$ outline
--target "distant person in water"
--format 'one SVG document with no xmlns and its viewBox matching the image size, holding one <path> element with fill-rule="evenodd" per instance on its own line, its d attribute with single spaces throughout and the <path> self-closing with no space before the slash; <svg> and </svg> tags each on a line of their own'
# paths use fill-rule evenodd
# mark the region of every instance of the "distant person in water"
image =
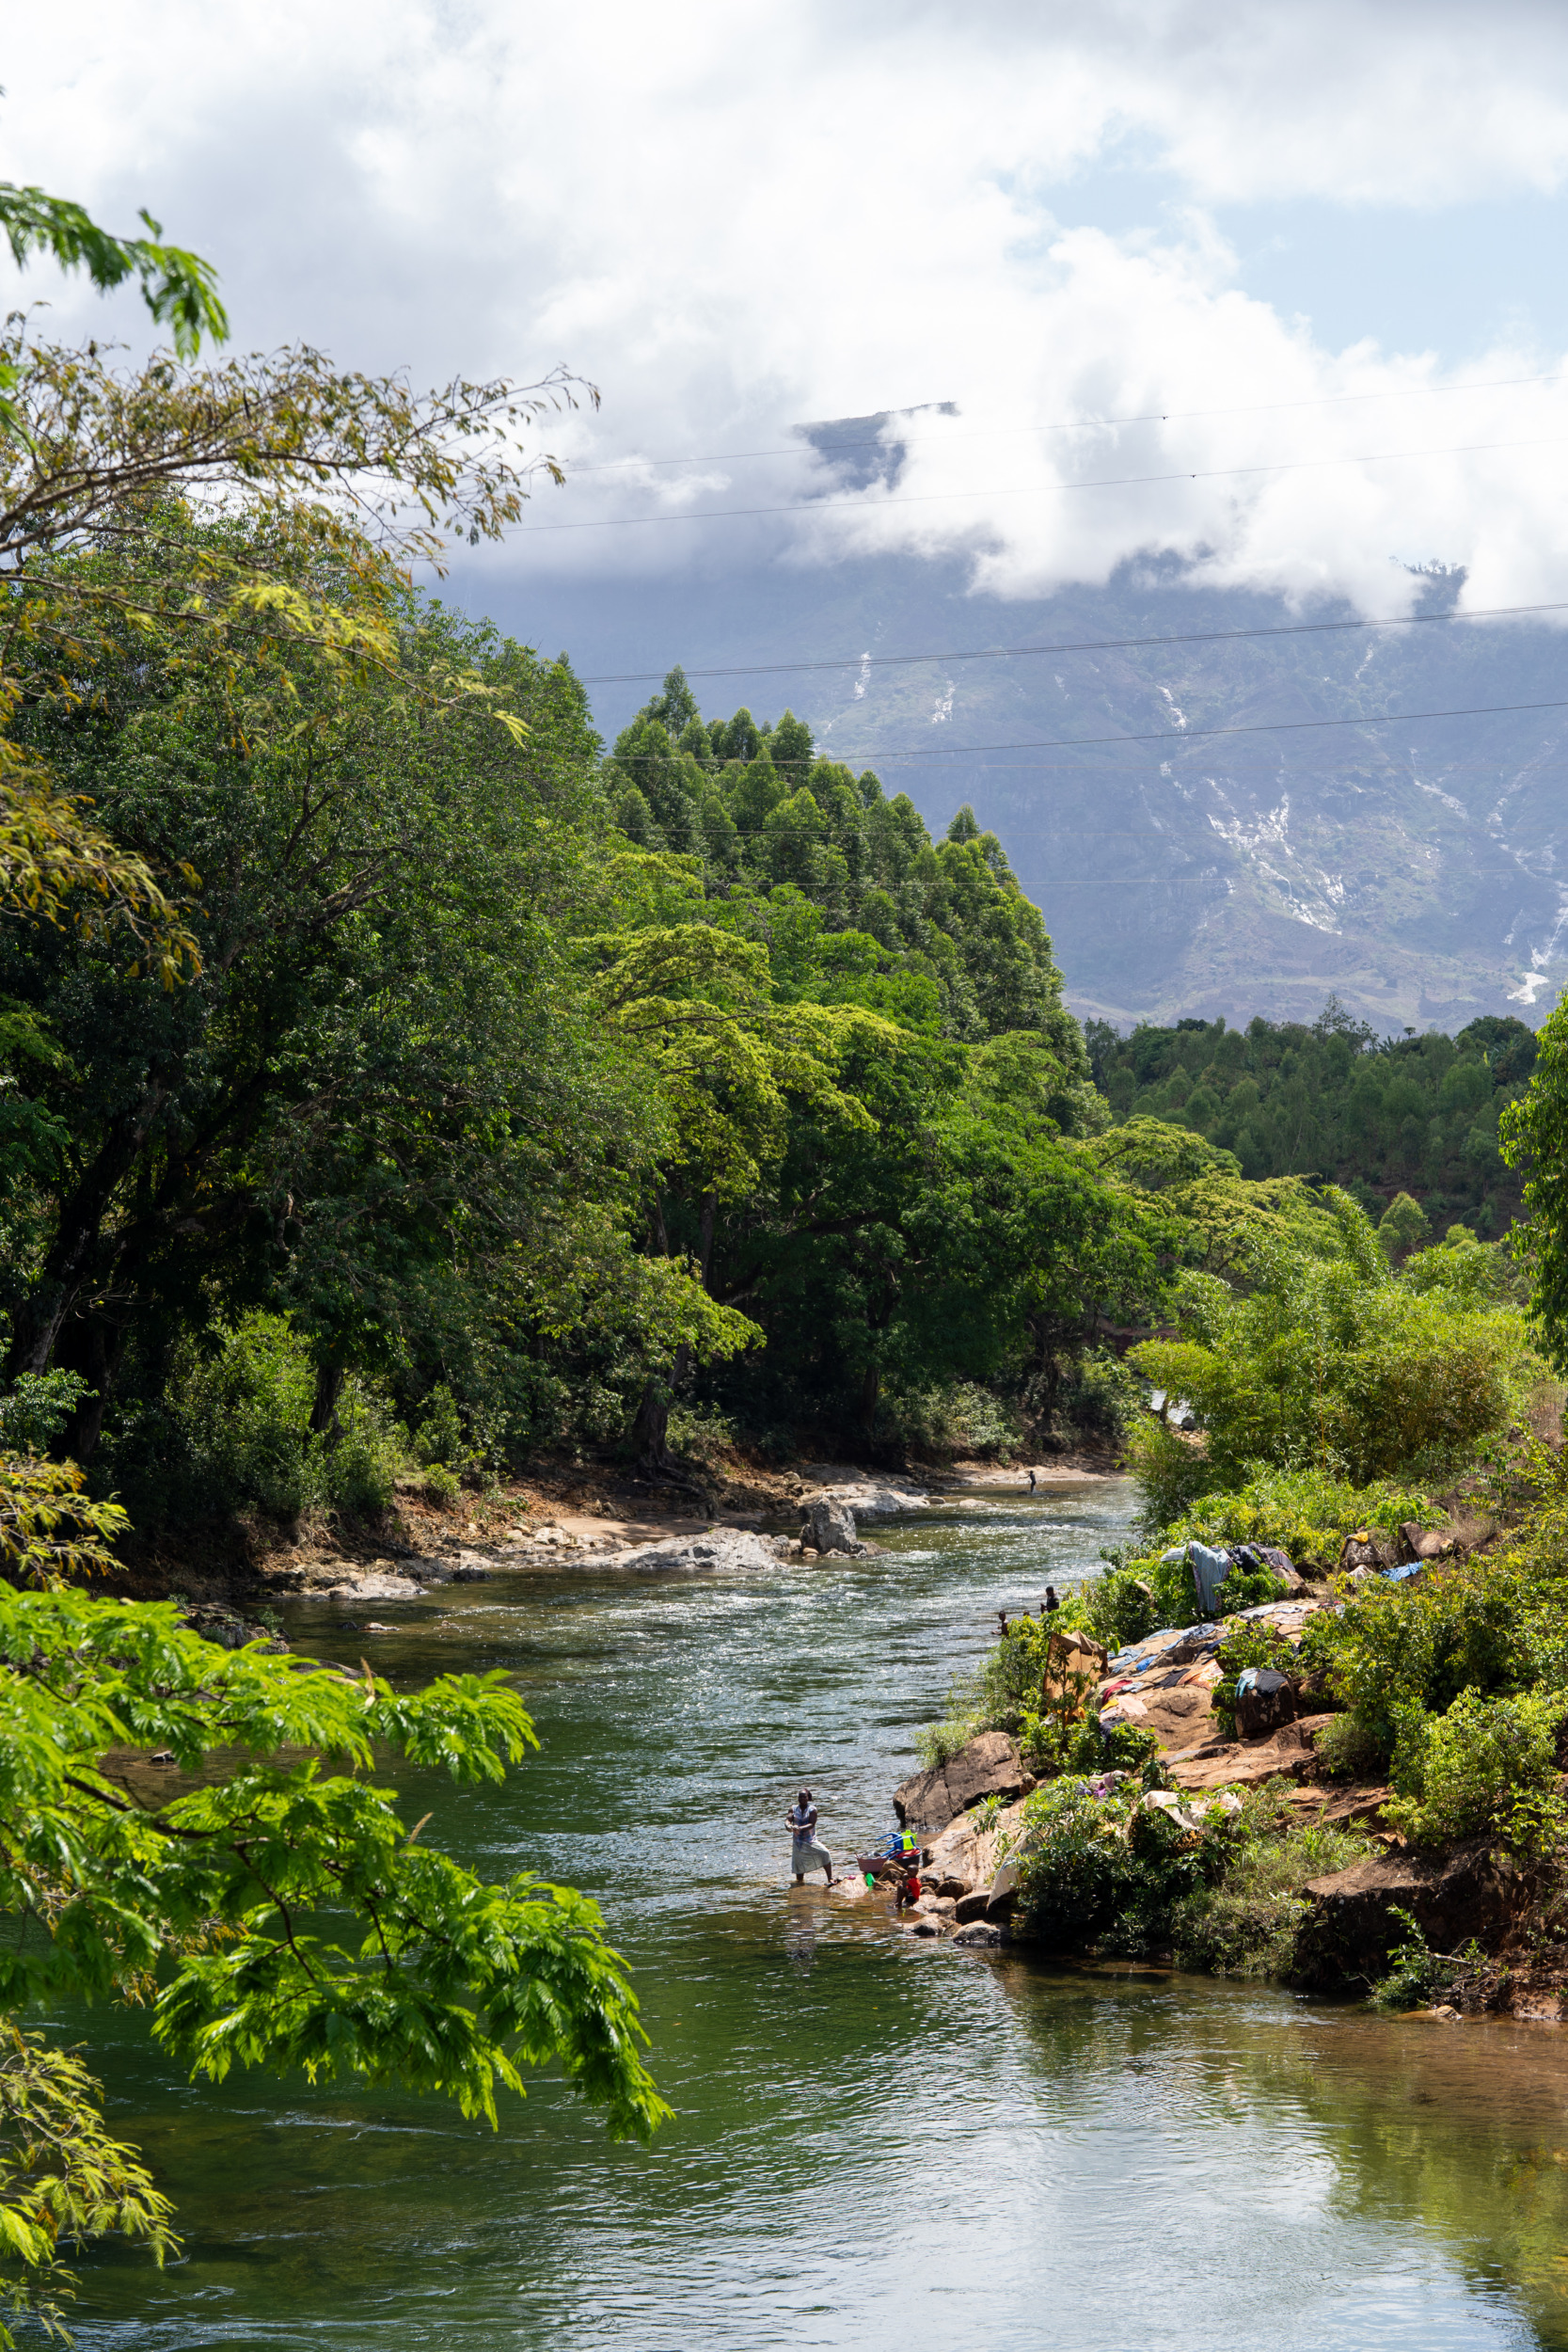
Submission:
<svg viewBox="0 0 1568 2352">
<path fill-rule="evenodd" d="M 1031 1468 L 1028 1472 L 1029 1487 L 1030 1492 L 1034 1493 L 1037 1489 L 1037 1472 L 1035 1469 Z"/>
<path fill-rule="evenodd" d="M 1042 1615 L 1056 1613 L 1060 1605 L 1053 1586 L 1048 1586 L 1044 1599 L 1041 1604 Z"/>
<path fill-rule="evenodd" d="M 806 1870 L 823 1867 L 829 1886 L 835 1883 L 830 1851 L 817 1840 L 816 1834 L 818 1815 L 808 1788 L 799 1789 L 797 1804 L 784 1816 L 792 1836 L 791 1865 L 797 1885 L 802 1883 Z"/>
</svg>

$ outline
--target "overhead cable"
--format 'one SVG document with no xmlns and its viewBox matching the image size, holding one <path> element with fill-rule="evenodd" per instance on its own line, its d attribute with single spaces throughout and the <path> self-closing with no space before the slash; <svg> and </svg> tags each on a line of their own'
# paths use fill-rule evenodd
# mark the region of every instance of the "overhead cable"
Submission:
<svg viewBox="0 0 1568 2352">
<path fill-rule="evenodd" d="M 1285 625 L 1222 630 L 1196 631 L 1140 638 L 1060 642 L 899 655 L 863 655 L 789 662 L 763 662 L 682 671 L 687 678 L 747 677 L 830 671 L 854 671 L 927 663 L 1013 659 L 1030 655 L 1073 654 L 1407 627 L 1420 624 L 1526 616 L 1568 611 L 1568 600 L 1539 604 Z M 596 674 L 581 676 L 579 684 L 662 682 L 669 671 L 629 674 Z"/>
</svg>

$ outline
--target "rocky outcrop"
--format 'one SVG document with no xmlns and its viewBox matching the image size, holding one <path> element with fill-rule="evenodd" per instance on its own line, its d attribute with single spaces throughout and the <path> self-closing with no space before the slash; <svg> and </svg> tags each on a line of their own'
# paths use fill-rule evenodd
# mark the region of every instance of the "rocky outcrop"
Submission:
<svg viewBox="0 0 1568 2352">
<path fill-rule="evenodd" d="M 1258 1786 L 1277 1775 L 1299 1780 L 1316 1768 L 1315 1737 L 1334 1717 L 1328 1713 L 1297 1719 L 1267 1739 L 1243 1742 L 1216 1740 L 1167 1756 L 1166 1765 L 1173 1786 L 1192 1791 L 1214 1790 L 1232 1785 Z"/>
<path fill-rule="evenodd" d="M 859 1553 L 863 1548 L 859 1542 L 854 1513 L 846 1502 L 821 1495 L 805 1505 L 800 1541 L 820 1553 Z"/>
<path fill-rule="evenodd" d="M 656 1542 L 598 1557 L 596 1565 L 645 1574 L 709 1572 L 730 1572 L 778 1567 L 780 1554 L 773 1542 L 751 1531 L 716 1528 L 705 1534 L 673 1542 Z"/>
<path fill-rule="evenodd" d="M 1528 1904 L 1530 1883 L 1514 1860 L 1482 1837 L 1465 1841 L 1444 1855 L 1430 1858 L 1407 1852 L 1372 1856 L 1346 1869 L 1309 1882 L 1304 1891 L 1313 1905 L 1297 1937 L 1295 1976 L 1304 1986 L 1321 1986 L 1384 1974 L 1391 1948 L 1405 1938 L 1407 1928 L 1392 1915 L 1396 1907 L 1412 1915 L 1433 1950 L 1454 1953 L 1472 1939 L 1493 1950 Z"/>
<path fill-rule="evenodd" d="M 900 1824 L 938 1832 L 987 1797 L 999 1796 L 1010 1801 L 1035 1787 L 1035 1781 L 1023 1767 L 1016 1743 L 1003 1732 L 987 1732 L 974 1739 L 945 1764 L 906 1780 L 894 1793 L 894 1805 Z"/>
<path fill-rule="evenodd" d="M 847 1465 L 816 1464 L 806 1467 L 798 1497 L 803 1510 L 816 1501 L 831 1501 L 847 1505 L 858 1521 L 919 1509 L 929 1501 L 927 1491 L 903 1476 L 869 1474 Z"/>
<path fill-rule="evenodd" d="M 1257 1668 L 1244 1675 L 1238 1688 L 1234 1705 L 1235 1725 L 1239 1740 L 1249 1740 L 1271 1735 L 1295 1720 L 1297 1709 L 1296 1692 L 1288 1676 L 1271 1668 Z"/>
<path fill-rule="evenodd" d="M 257 1620 L 248 1619 L 224 1604 L 204 1601 L 182 1609 L 180 1622 L 208 1643 L 230 1651 L 254 1644 L 272 1653 L 287 1653 L 290 1644 L 272 1628 Z"/>
</svg>

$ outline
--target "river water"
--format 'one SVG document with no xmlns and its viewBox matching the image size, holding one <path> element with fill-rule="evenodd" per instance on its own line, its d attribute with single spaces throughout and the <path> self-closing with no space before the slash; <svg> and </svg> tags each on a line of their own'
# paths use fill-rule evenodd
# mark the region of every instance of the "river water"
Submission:
<svg viewBox="0 0 1568 2352">
<path fill-rule="evenodd" d="M 789 1883 L 781 1812 L 806 1778 L 838 1852 L 891 1824 L 890 1788 L 913 1767 L 913 1736 L 990 1641 L 993 1615 L 1087 1574 L 1131 1516 L 1128 1488 L 1104 1480 L 1029 1497 L 984 1493 L 883 1530 L 875 1559 L 730 1580 L 653 1581 L 599 1569 L 534 1573 L 374 1610 L 397 1630 L 371 1637 L 336 1627 L 330 1604 L 299 1605 L 290 1628 L 297 1645 L 410 1680 L 460 1665 L 508 1668 L 534 1708 L 544 1750 L 499 1792 L 470 1794 L 403 1771 L 409 1817 L 491 1876 L 528 1867 L 592 1890 L 636 1970 L 658 2084 L 678 2113 L 651 2152 L 614 2146 L 560 2083 L 537 2081 L 495 2135 L 434 2101 L 317 2092 L 252 2076 L 216 2090 L 188 2088 L 151 2052 L 135 2016 L 55 2021 L 89 2035 L 118 2130 L 140 2142 L 179 2208 L 186 2258 L 162 2274 L 118 2249 L 89 2257 L 74 2324 L 82 2346 L 190 2352 L 190 2347 L 696 2352 L 982 2344 L 991 2352 L 1060 2344 L 1084 2352 L 1568 2346 L 1568 2037 L 1545 2026 L 1382 2021 L 1361 2008 L 1156 1971 L 1073 1968 L 920 1943 L 894 1931 L 881 1903 L 840 1904 Z"/>
</svg>

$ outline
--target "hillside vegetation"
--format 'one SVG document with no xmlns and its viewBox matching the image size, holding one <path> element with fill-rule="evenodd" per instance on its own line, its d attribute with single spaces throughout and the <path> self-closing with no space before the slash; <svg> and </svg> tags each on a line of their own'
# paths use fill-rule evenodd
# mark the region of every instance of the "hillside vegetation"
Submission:
<svg viewBox="0 0 1568 2352">
<path fill-rule="evenodd" d="M 1497 1016 L 1479 1017 L 1451 1039 L 1435 1031 L 1380 1039 L 1368 1025 L 1354 1022 L 1332 1001 L 1313 1025 L 1252 1020 L 1244 1030 L 1192 1018 L 1165 1027 L 1141 1024 L 1124 1038 L 1110 1024 L 1092 1020 L 1085 1027 L 1096 1081 L 1118 1120 L 1146 1115 L 1185 1125 L 1235 1155 L 1247 1178 L 1320 1174 L 1342 1184 L 1377 1215 L 1402 1190 L 1418 1199 L 1434 1232 L 1458 1219 L 1484 1236 L 1504 1232 L 1519 1202 L 1519 1185 L 1498 1151 L 1498 1119 L 1528 1085 L 1538 1053 L 1535 1035 L 1521 1020 Z"/>
</svg>

